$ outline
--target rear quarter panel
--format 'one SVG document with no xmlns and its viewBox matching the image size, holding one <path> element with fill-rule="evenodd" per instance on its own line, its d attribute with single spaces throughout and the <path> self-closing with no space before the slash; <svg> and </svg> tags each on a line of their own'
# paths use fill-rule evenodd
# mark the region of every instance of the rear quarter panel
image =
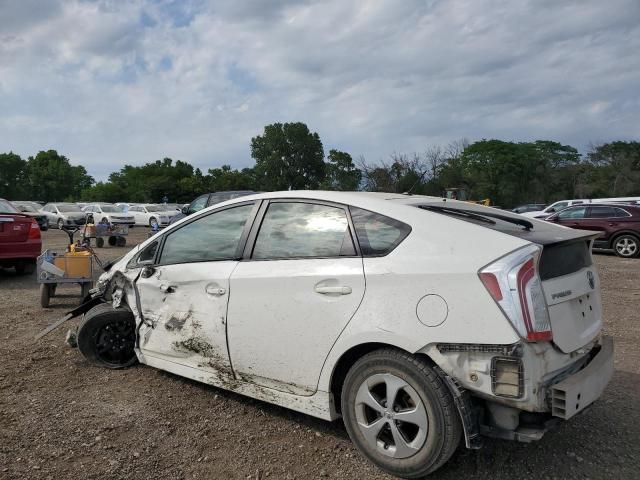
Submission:
<svg viewBox="0 0 640 480">
<path fill-rule="evenodd" d="M 438 214 L 417 210 L 412 219 L 412 232 L 394 251 L 384 257 L 364 258 L 366 290 L 360 307 L 335 344 L 327 359 L 319 383 L 320 391 L 329 388 L 331 373 L 335 364 L 345 352 L 356 345 L 372 342 L 387 344 L 414 353 L 433 343 L 511 344 L 517 341 L 519 337 L 478 278 L 478 270 L 498 258 L 529 243 L 523 240 L 463 221 Z M 444 309 L 437 308 L 420 310 L 422 318 L 418 319 L 418 304 L 426 295 L 437 295 L 445 301 Z"/>
</svg>

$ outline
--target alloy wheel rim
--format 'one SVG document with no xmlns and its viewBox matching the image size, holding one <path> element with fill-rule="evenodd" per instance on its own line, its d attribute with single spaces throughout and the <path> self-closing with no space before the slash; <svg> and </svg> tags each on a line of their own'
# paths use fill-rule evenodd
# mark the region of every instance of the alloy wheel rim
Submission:
<svg viewBox="0 0 640 480">
<path fill-rule="evenodd" d="M 427 438 L 429 423 L 425 406 L 418 394 L 406 381 L 397 376 L 388 373 L 371 375 L 361 384 L 356 395 L 355 404 L 355 414 L 358 427 L 368 445 L 381 454 L 394 458 L 407 458 L 417 453 L 423 446 Z"/>
<path fill-rule="evenodd" d="M 616 242 L 616 249 L 619 254 L 626 256 L 630 256 L 634 254 L 637 250 L 637 243 L 633 240 L 628 238 L 624 238 Z"/>
</svg>

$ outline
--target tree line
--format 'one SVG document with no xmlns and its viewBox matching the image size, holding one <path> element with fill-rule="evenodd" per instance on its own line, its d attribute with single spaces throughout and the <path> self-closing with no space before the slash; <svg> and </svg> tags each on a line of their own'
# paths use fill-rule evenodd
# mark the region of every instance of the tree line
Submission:
<svg viewBox="0 0 640 480">
<path fill-rule="evenodd" d="M 95 182 L 83 166 L 72 166 L 68 159 L 54 150 L 43 151 L 25 160 L 13 153 L 0 154 L 0 197 L 11 199 L 32 199 L 46 201 L 101 201 L 160 202 L 165 195 L 172 202 L 188 202 L 202 193 L 229 190 L 247 190 L 264 191 L 298 189 L 363 190 L 442 196 L 447 188 L 463 188 L 471 199 L 490 199 L 493 204 L 508 208 L 523 203 L 548 203 L 561 199 L 608 197 L 640 195 L 640 142 L 615 141 L 593 146 L 582 156 L 575 147 L 548 140 L 529 142 L 511 142 L 493 139 L 470 143 L 463 139 L 444 146 L 429 146 L 422 152 L 391 154 L 388 159 L 372 162 L 362 157 L 354 160 L 349 153 L 331 148 L 326 156 L 320 137 L 303 123 L 276 123 L 265 127 L 263 133 L 251 139 L 250 152 L 255 163 L 251 168 L 235 169 L 226 164 L 204 172 L 185 161 L 166 158 L 138 166 L 127 165 L 110 174 L 107 181 Z"/>
</svg>

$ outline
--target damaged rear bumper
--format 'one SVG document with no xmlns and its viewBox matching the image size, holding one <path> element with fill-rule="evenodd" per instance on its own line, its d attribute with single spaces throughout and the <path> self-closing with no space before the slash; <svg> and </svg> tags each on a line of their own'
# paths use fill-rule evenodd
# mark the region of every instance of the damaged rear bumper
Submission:
<svg viewBox="0 0 640 480">
<path fill-rule="evenodd" d="M 559 382 L 549 386 L 550 393 L 552 416 L 567 420 L 587 407 L 600 397 L 613 375 L 614 369 L 614 354 L 613 339 L 608 336 L 602 337 L 600 349 L 580 371 Z"/>
</svg>

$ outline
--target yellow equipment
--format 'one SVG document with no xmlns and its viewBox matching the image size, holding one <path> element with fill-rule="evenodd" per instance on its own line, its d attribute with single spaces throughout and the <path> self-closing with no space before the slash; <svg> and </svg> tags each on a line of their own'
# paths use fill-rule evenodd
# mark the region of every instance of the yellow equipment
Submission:
<svg viewBox="0 0 640 480">
<path fill-rule="evenodd" d="M 466 189 L 458 187 L 448 188 L 446 190 L 445 198 L 450 199 L 464 201 L 469 203 L 473 203 L 482 205 L 487 206 L 491 206 L 491 200 L 487 198 L 488 199 L 476 200 L 472 200 L 468 199 Z"/>
</svg>

